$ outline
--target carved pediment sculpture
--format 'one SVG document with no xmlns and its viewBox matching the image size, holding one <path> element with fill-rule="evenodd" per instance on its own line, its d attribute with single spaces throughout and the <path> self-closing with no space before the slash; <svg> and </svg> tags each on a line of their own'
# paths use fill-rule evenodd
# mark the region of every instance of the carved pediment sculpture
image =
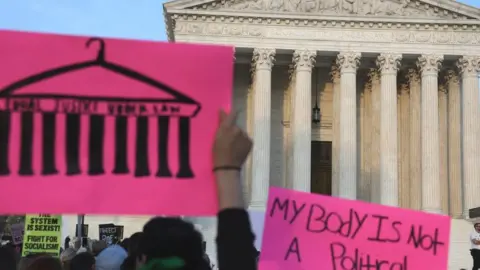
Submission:
<svg viewBox="0 0 480 270">
<path fill-rule="evenodd" d="M 454 12 L 435 7 L 430 6 L 417 0 L 229 0 L 207 6 L 207 10 L 229 10 L 260 11 L 276 13 L 281 12 L 306 13 L 312 13 L 326 15 L 348 15 L 371 16 L 388 16 L 430 18 L 437 18 L 450 19 L 454 18 Z"/>
</svg>

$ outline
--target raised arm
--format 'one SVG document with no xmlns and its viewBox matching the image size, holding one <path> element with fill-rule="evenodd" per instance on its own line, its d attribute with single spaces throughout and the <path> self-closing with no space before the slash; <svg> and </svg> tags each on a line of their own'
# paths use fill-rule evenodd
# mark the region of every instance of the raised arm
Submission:
<svg viewBox="0 0 480 270">
<path fill-rule="evenodd" d="M 252 143 L 246 133 L 235 125 L 236 115 L 232 114 L 228 115 L 224 112 L 220 112 L 220 117 L 221 123 L 216 135 L 213 152 L 213 156 L 214 168 L 217 186 L 219 208 L 217 234 L 217 257 L 220 270 L 256 270 L 256 263 L 254 243 L 254 235 L 251 228 L 248 212 L 245 209 L 246 206 L 243 198 L 243 194 L 240 171 L 252 147 Z"/>
</svg>

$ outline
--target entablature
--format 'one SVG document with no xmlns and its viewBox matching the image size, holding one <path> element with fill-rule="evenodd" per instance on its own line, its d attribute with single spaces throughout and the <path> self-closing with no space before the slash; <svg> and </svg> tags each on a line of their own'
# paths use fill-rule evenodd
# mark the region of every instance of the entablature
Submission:
<svg viewBox="0 0 480 270">
<path fill-rule="evenodd" d="M 200 5 L 214 4 L 218 5 L 219 1 L 202 1 L 180 0 L 165 4 L 169 40 L 173 41 L 217 44 L 222 45 L 232 45 L 238 48 L 247 47 L 267 47 L 291 50 L 299 47 L 327 51 L 336 51 L 354 48 L 359 51 L 377 53 L 393 51 L 406 54 L 413 54 L 419 51 L 452 55 L 467 54 L 480 55 L 480 21 L 475 17 L 479 10 L 475 8 L 447 0 L 440 0 L 430 1 L 447 8 L 451 13 L 455 8 L 455 18 L 444 17 L 440 19 L 436 18 L 385 16 L 341 15 L 333 15 L 305 12 L 301 13 L 287 12 L 274 13 L 270 12 L 258 12 L 247 10 L 236 10 L 199 8 L 191 9 Z M 423 5 L 428 1 L 422 0 Z"/>
<path fill-rule="evenodd" d="M 280 21 L 246 18 L 235 20 L 229 18 L 203 17 L 195 17 L 195 15 L 176 16 L 175 30 L 175 40 L 181 42 L 195 42 L 225 45 L 232 45 L 236 47 L 270 47 L 280 49 L 295 49 L 301 47 L 331 51 L 337 51 L 342 48 L 356 48 L 363 52 L 389 52 L 393 50 L 402 53 L 418 53 L 419 50 L 452 55 L 463 54 L 471 54 L 478 55 L 480 51 L 480 26 L 473 24 L 440 24 L 436 23 L 430 24 L 411 23 L 407 22 L 391 23 L 378 22 L 315 20 L 298 20 Z"/>
</svg>

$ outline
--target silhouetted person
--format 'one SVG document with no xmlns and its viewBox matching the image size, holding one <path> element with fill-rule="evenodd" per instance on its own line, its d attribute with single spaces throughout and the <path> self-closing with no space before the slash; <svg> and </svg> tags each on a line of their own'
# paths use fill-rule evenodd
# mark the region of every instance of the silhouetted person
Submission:
<svg viewBox="0 0 480 270">
<path fill-rule="evenodd" d="M 83 252 L 83 253 L 78 254 L 71 260 L 70 265 L 70 270 L 95 270 L 95 257 L 91 254 L 87 252 Z"/>
<path fill-rule="evenodd" d="M 42 256 L 36 258 L 27 266 L 26 270 L 63 270 L 61 262 L 56 258 L 49 256 Z"/>
<path fill-rule="evenodd" d="M 17 257 L 14 249 L 10 246 L 2 246 L 4 247 L 0 247 L 0 269 L 5 270 L 16 270 L 17 268 Z"/>
<path fill-rule="evenodd" d="M 217 130 L 213 147 L 213 169 L 217 186 L 218 203 L 219 207 L 217 233 L 217 243 L 218 265 L 220 270 L 256 270 L 254 239 L 248 214 L 245 209 L 245 205 L 240 177 L 240 171 L 251 149 L 252 143 L 248 135 L 235 125 L 236 114 L 228 115 L 224 112 L 220 112 L 220 125 Z M 137 257 L 137 264 L 148 269 L 204 270 L 211 269 L 204 257 L 204 252 L 202 235 L 195 229 L 194 225 L 179 218 L 156 217 L 152 219 L 144 226 Z"/>
</svg>

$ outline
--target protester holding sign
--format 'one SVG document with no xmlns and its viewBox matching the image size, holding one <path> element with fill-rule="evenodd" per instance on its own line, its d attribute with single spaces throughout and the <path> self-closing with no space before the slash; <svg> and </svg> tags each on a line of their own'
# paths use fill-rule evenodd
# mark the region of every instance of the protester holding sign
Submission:
<svg viewBox="0 0 480 270">
<path fill-rule="evenodd" d="M 218 203 L 220 211 L 218 215 L 218 229 L 217 244 L 219 269 L 224 270 L 238 269 L 247 270 L 256 269 L 254 242 L 254 236 L 252 232 L 248 214 L 245 210 L 245 206 L 240 178 L 240 170 L 251 148 L 252 143 L 246 134 L 235 125 L 236 115 L 220 112 L 221 122 L 216 134 L 213 150 L 214 171 L 217 185 Z M 159 217 L 151 220 L 144 226 L 139 247 L 139 259 L 146 269 L 211 269 L 204 259 L 202 237 L 192 224 L 177 218 L 167 218 Z"/>
</svg>

